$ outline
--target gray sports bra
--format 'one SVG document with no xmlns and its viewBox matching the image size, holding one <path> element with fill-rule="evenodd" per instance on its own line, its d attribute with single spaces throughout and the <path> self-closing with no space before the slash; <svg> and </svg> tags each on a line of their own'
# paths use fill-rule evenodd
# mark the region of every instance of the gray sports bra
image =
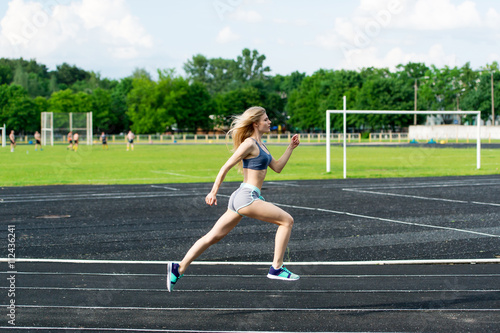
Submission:
<svg viewBox="0 0 500 333">
<path fill-rule="evenodd" d="M 271 154 L 262 149 L 262 147 L 258 144 L 256 140 L 252 138 L 257 144 L 259 148 L 259 155 L 256 157 L 248 159 L 243 159 L 243 168 L 245 168 L 253 170 L 264 170 L 268 167 L 272 160 L 272 158 Z"/>
</svg>

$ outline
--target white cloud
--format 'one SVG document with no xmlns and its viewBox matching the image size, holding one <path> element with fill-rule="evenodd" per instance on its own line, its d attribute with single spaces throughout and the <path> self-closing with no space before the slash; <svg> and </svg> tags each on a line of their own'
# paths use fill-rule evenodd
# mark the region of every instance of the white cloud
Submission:
<svg viewBox="0 0 500 333">
<path fill-rule="evenodd" d="M 445 66 L 454 67 L 459 65 L 457 56 L 454 54 L 447 54 L 442 45 L 440 44 L 434 44 L 425 53 L 406 52 L 399 47 L 392 48 L 383 55 L 379 56 L 380 51 L 375 47 L 370 47 L 361 51 L 362 50 L 355 50 L 347 55 L 347 56 L 343 61 L 342 67 L 345 68 L 356 69 L 366 67 L 380 67 L 389 68 L 393 71 L 398 64 L 405 64 L 409 62 L 417 62 L 436 65 L 437 67 L 441 67 Z"/>
<path fill-rule="evenodd" d="M 500 54 L 498 53 L 491 53 L 489 54 L 488 54 L 487 58 L 487 62 L 489 63 L 496 62 L 494 61 L 499 62 L 500 62 Z"/>
<path fill-rule="evenodd" d="M 230 17 L 235 20 L 248 23 L 258 23 L 262 21 L 263 17 L 257 12 L 253 10 L 245 11 L 240 8 L 239 8 L 231 14 Z"/>
<path fill-rule="evenodd" d="M 458 2 L 450 0 L 394 0 L 401 3 L 401 9 L 400 14 L 393 15 L 393 19 L 390 25 L 394 28 L 405 28 L 419 31 L 424 30 L 436 31 L 463 28 L 479 27 L 484 24 L 482 16 L 476 7 L 475 2 L 468 0 Z"/>
<path fill-rule="evenodd" d="M 78 14 L 83 21 L 86 29 L 89 29 L 106 26 L 108 21 L 117 21 L 129 14 L 126 8 L 124 0 L 108 0 L 104 1 L 94 0 L 83 0 L 80 2 L 76 2 L 71 6 L 74 12 L 78 13 Z"/>
<path fill-rule="evenodd" d="M 309 21 L 305 19 L 296 19 L 292 21 L 286 19 L 280 18 L 275 18 L 271 21 L 274 23 L 280 25 L 290 25 L 296 27 L 305 27 L 309 25 Z"/>
<path fill-rule="evenodd" d="M 279 24 L 287 24 L 289 21 L 287 19 L 279 18 L 274 18 L 273 21 L 274 23 Z"/>
<path fill-rule="evenodd" d="M 292 23 L 296 26 L 300 27 L 304 27 L 309 25 L 309 22 L 305 19 L 297 19 Z"/>
<path fill-rule="evenodd" d="M 359 5 L 357 9 L 360 11 L 365 12 L 370 12 L 374 13 L 383 10 L 389 10 L 394 11 L 394 9 L 399 8 L 403 5 L 404 0 L 379 0 L 375 1 L 371 0 L 361 0 Z"/>
<path fill-rule="evenodd" d="M 422 62 L 439 66 L 459 66 L 457 56 L 458 48 L 445 50 L 442 44 L 438 40 L 440 35 L 436 32 L 442 31 L 444 36 L 457 39 L 466 38 L 458 29 L 465 28 L 471 29 L 489 27 L 498 31 L 500 27 L 500 15 L 494 8 L 480 13 L 474 2 L 467 0 L 456 3 L 449 0 L 383 0 L 379 1 L 361 0 L 351 16 L 337 17 L 332 28 L 317 35 L 311 44 L 326 50 L 337 51 L 342 56 L 343 66 L 353 69 L 370 66 L 391 68 L 401 63 L 414 62 Z M 422 30 L 433 31 L 433 42 L 423 39 L 425 34 Z M 494 53 L 488 59 L 494 59 Z M 481 35 L 488 40 L 488 35 Z"/>
<path fill-rule="evenodd" d="M 226 26 L 219 32 L 216 38 L 216 42 L 222 44 L 224 44 L 232 42 L 240 39 L 240 36 L 234 33 L 229 26 Z"/>
<path fill-rule="evenodd" d="M 137 18 L 131 14 L 124 0 L 101 1 L 97 0 L 84 0 L 67 4 L 57 4 L 50 8 L 46 7 L 41 3 L 27 0 L 12 0 L 5 15 L 0 23 L 0 56 L 7 57 L 46 58 L 44 57 L 60 58 L 65 55 L 71 55 L 76 58 L 80 58 L 98 53 L 102 55 L 107 51 L 112 58 L 127 59 L 138 57 L 140 53 L 153 46 L 153 39 L 142 26 Z"/>
<path fill-rule="evenodd" d="M 494 8 L 490 8 L 486 14 L 486 18 L 485 23 L 487 27 L 494 29 L 500 29 L 500 15 Z"/>
</svg>

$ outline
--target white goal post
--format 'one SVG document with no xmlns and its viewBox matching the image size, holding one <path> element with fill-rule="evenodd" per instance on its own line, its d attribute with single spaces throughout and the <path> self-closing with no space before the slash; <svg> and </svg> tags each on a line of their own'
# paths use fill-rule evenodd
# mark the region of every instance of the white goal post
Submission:
<svg viewBox="0 0 500 333">
<path fill-rule="evenodd" d="M 3 127 L 0 127 L 0 129 L 2 132 L 1 136 L 2 140 L 2 147 L 5 147 L 6 145 L 6 126 L 5 123 Z"/>
<path fill-rule="evenodd" d="M 93 145 L 93 123 L 92 112 L 82 113 L 67 113 L 41 112 L 41 133 L 42 145 L 54 145 L 54 134 L 63 135 L 67 134 L 67 132 L 83 131 L 85 133 L 80 139 L 84 139 L 87 145 Z"/>
<path fill-rule="evenodd" d="M 344 108 L 343 110 L 326 110 L 326 131 L 327 135 L 326 148 L 326 171 L 331 172 L 331 154 L 330 149 L 331 143 L 330 114 L 343 114 L 343 178 L 347 178 L 346 148 L 347 144 L 346 139 L 347 133 L 346 118 L 347 114 L 392 114 L 396 115 L 403 114 L 420 114 L 424 115 L 447 114 L 476 115 L 477 129 L 477 169 L 481 169 L 481 144 L 480 140 L 481 130 L 481 111 L 403 111 L 381 110 L 346 110 L 346 97 L 344 96 L 343 104 Z"/>
</svg>

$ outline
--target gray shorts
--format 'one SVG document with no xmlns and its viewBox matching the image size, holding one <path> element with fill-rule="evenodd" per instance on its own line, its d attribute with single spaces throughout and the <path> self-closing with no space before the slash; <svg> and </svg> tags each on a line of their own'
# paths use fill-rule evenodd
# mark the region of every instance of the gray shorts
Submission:
<svg viewBox="0 0 500 333">
<path fill-rule="evenodd" d="M 256 200 L 265 200 L 261 195 L 260 189 L 250 184 L 242 183 L 238 189 L 233 192 L 229 200 L 228 208 L 232 211 L 241 215 L 238 211 L 254 202 Z"/>
</svg>

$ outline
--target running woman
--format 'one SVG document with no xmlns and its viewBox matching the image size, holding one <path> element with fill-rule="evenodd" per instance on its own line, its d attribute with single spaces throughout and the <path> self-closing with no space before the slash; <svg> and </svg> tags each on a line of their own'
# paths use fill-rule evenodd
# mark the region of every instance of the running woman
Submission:
<svg viewBox="0 0 500 333">
<path fill-rule="evenodd" d="M 167 287 L 169 291 L 173 290 L 176 283 L 184 274 L 190 264 L 212 245 L 218 242 L 230 232 L 241 220 L 244 216 L 275 224 L 278 226 L 275 238 L 274 258 L 267 277 L 273 279 L 293 281 L 300 277 L 286 269 L 283 264 L 284 255 L 289 241 L 294 220 L 292 216 L 280 208 L 264 200 L 260 193 L 267 171 L 268 167 L 278 173 L 282 171 L 289 159 L 293 151 L 300 143 L 298 135 L 293 136 L 284 154 L 277 160 L 273 158 L 262 141 L 263 134 L 270 131 L 271 123 L 263 107 L 251 107 L 233 121 L 228 135 L 232 136 L 234 148 L 234 153 L 221 168 L 217 176 L 210 193 L 206 196 L 205 200 L 208 205 L 217 205 L 217 193 L 225 177 L 231 168 L 238 164 L 242 170 L 244 180 L 240 187 L 231 195 L 227 211 L 222 215 L 210 231 L 193 245 L 180 263 L 168 263 L 167 268 Z"/>
</svg>

